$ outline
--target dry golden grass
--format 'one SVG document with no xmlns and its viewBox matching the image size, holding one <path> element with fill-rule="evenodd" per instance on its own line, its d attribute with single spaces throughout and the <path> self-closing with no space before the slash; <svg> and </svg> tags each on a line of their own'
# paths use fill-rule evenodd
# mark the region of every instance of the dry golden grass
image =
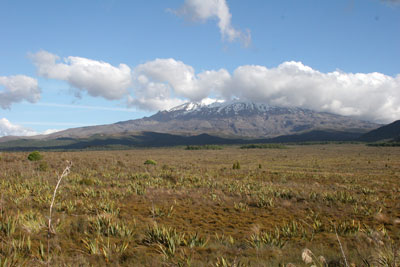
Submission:
<svg viewBox="0 0 400 267">
<path fill-rule="evenodd" d="M 369 147 L 362 145 L 313 145 L 309 146 L 290 146 L 286 149 L 240 149 L 234 146 L 218 150 L 187 150 L 183 148 L 141 149 L 125 151 L 65 152 L 43 152 L 44 159 L 39 163 L 26 160 L 29 153 L 0 153 L 0 266 L 17 265 L 41 266 L 48 263 L 52 266 L 90 266 L 94 265 L 135 266 L 280 266 L 307 266 L 302 259 L 302 253 L 306 247 L 317 257 L 321 255 L 329 266 L 344 266 L 344 261 L 335 231 L 338 235 L 348 262 L 357 266 L 399 266 L 400 202 L 400 148 Z M 59 174 L 65 167 L 66 159 L 74 162 L 70 174 L 61 182 L 53 208 L 52 221 L 54 232 L 48 241 L 46 223 L 50 205 Z M 240 162 L 240 169 L 231 169 L 234 162 Z M 154 160 L 158 165 L 144 164 L 148 159 Z M 48 164 L 46 169 L 40 167 L 41 162 Z"/>
</svg>

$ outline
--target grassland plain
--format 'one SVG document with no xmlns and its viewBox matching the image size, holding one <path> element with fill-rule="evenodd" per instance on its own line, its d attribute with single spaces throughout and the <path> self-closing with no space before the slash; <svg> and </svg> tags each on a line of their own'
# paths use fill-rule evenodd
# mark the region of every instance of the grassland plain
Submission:
<svg viewBox="0 0 400 267">
<path fill-rule="evenodd" d="M 29 153 L 0 153 L 0 266 L 105 266 L 294 266 L 345 266 L 344 254 L 349 266 L 399 266 L 400 222 L 400 149 L 395 147 L 370 147 L 355 144 L 331 145 L 289 146 L 284 149 L 241 149 L 237 146 L 230 146 L 220 150 L 187 150 L 183 147 L 116 151 L 64 152 L 41 152 L 43 160 L 32 162 L 27 159 Z M 66 160 L 72 161 L 71 173 L 62 180 L 56 196 L 52 218 L 53 228 L 49 237 L 47 224 L 50 204 L 57 181 L 66 165 Z M 231 167 L 240 161 L 240 169 Z M 144 164 L 149 159 L 158 164 Z M 343 247 L 342 254 L 337 235 Z"/>
</svg>

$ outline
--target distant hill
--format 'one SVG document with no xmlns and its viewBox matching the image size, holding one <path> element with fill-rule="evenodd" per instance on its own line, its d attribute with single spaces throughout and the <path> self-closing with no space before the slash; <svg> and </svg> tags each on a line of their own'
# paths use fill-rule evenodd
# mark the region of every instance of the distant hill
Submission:
<svg viewBox="0 0 400 267">
<path fill-rule="evenodd" d="M 358 139 L 361 141 L 369 142 L 386 141 L 400 141 L 400 120 L 398 120 L 394 122 L 371 131 L 363 135 Z"/>
<path fill-rule="evenodd" d="M 273 138 L 261 139 L 252 139 L 226 138 L 204 134 L 190 136 L 176 135 L 166 133 L 146 132 L 134 133 L 115 135 L 94 135 L 88 138 L 60 138 L 48 140 L 44 140 L 22 139 L 5 142 L 0 143 L 0 151 L 21 151 L 44 150 L 80 150 L 84 149 L 88 150 L 111 149 L 121 149 L 147 147 L 163 147 L 185 145 L 208 145 L 212 144 L 219 145 L 245 144 L 260 143 L 283 143 L 306 142 L 352 141 L 356 140 L 361 135 L 356 133 L 340 132 L 311 131 L 306 133 L 282 136 Z"/>
</svg>

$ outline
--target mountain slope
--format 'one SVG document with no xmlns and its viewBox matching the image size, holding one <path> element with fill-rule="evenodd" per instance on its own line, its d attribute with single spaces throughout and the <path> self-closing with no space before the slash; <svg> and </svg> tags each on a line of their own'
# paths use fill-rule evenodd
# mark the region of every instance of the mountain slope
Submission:
<svg viewBox="0 0 400 267">
<path fill-rule="evenodd" d="M 398 141 L 400 138 L 400 120 L 394 122 L 376 129 L 369 132 L 363 135 L 359 138 L 360 141 L 373 142 L 385 140 L 393 140 Z"/>
<path fill-rule="evenodd" d="M 343 116 L 322 112 L 317 112 L 300 108 L 273 107 L 268 105 L 249 102 L 233 101 L 232 102 L 216 103 L 205 105 L 198 103 L 188 103 L 166 111 L 160 111 L 152 116 L 139 119 L 120 122 L 108 125 L 93 126 L 70 129 L 52 134 L 44 138 L 51 139 L 64 137 L 75 138 L 89 137 L 95 134 L 103 134 L 107 135 L 145 131 L 185 135 L 196 135 L 204 133 L 217 136 L 237 138 L 270 138 L 285 135 L 297 134 L 314 130 L 331 130 L 364 133 L 380 126 L 370 122 L 362 121 Z"/>
</svg>

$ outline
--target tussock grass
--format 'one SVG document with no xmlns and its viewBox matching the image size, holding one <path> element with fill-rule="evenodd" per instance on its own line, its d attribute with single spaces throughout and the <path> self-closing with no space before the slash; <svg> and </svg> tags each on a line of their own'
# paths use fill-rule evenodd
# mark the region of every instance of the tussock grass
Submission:
<svg viewBox="0 0 400 267">
<path fill-rule="evenodd" d="M 370 147 L 363 145 L 330 145 L 292 146 L 288 149 L 241 149 L 225 146 L 223 150 L 208 150 L 188 151 L 181 148 L 139 149 L 130 151 L 42 152 L 48 168 L 38 169 L 39 162 L 28 162 L 26 153 L 2 153 L 0 163 L 0 266 L 42 266 L 48 263 L 52 266 L 89 266 L 93 265 L 134 266 L 256 266 L 334 266 L 353 266 L 399 266 L 400 213 L 400 149 L 393 147 Z M 68 176 L 63 176 L 62 184 L 56 172 L 64 169 L 67 158 L 75 163 Z M 305 247 L 311 252 L 311 262 L 302 259 Z M 142 163 L 151 158 L 159 164 L 150 167 Z M 240 168 L 232 169 L 232 163 L 240 162 Z"/>
</svg>

